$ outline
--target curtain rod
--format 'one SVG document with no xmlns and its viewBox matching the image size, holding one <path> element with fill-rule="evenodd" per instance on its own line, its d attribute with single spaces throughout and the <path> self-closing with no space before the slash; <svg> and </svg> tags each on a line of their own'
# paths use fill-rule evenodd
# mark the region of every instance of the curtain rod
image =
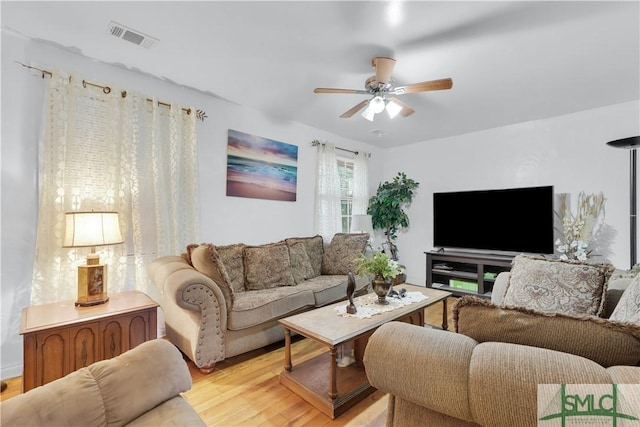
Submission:
<svg viewBox="0 0 640 427">
<path fill-rule="evenodd" d="M 102 89 L 103 93 L 108 94 L 111 92 L 111 88 L 109 86 L 105 86 L 83 80 L 82 81 L 82 85 L 85 89 L 88 86 L 90 86 Z M 45 78 L 45 74 L 51 77 L 53 76 L 52 72 L 35 67 L 24 64 L 18 61 L 14 61 L 26 68 L 36 70 L 42 73 L 42 78 Z M 204 122 L 204 119 L 208 117 L 204 110 L 196 109 L 195 114 L 196 118 Z M 162 105 L 171 108 L 171 104 L 159 101 L 155 101 L 159 104 L 157 105 Z M 191 108 L 181 108 L 187 115 L 190 115 L 192 111 Z M 126 98 L 127 93 L 124 89 L 121 93 L 122 98 Z M 146 101 L 153 102 L 153 100 L 147 97 Z M 72 77 L 69 77 L 70 82 Z"/>
<path fill-rule="evenodd" d="M 359 151 L 355 151 L 339 147 L 335 146 L 335 149 L 343 151 L 352 153 L 356 155 L 360 154 L 359 153 Z M 317 140 L 313 140 L 311 143 L 312 148 L 313 147 L 316 147 L 320 145 L 324 145 L 325 144 Z M 371 157 L 371 153 L 364 153 L 366 157 Z"/>
</svg>

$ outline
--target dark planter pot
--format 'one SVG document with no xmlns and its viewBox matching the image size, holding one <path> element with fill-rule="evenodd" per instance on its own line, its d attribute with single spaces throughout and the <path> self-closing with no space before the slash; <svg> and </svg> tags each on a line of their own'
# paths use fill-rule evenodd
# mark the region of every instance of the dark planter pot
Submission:
<svg viewBox="0 0 640 427">
<path fill-rule="evenodd" d="M 375 276 L 371 283 L 372 288 L 378 297 L 377 303 L 383 305 L 388 304 L 386 297 L 390 290 L 392 286 L 392 281 L 389 279 L 384 279 L 380 276 Z"/>
</svg>

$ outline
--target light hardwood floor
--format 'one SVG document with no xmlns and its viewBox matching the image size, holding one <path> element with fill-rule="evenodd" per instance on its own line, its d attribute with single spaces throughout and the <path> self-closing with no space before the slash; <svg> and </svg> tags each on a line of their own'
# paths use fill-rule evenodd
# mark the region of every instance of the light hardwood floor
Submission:
<svg viewBox="0 0 640 427">
<path fill-rule="evenodd" d="M 193 380 L 192 389 L 183 394 L 208 426 L 350 426 L 381 427 L 385 425 L 387 397 L 384 393 L 377 391 L 333 421 L 285 387 L 279 384 L 279 375 L 283 368 L 284 358 L 284 347 L 282 342 L 235 357 L 226 360 L 217 364 L 214 372 L 207 375 L 203 374 L 188 360 L 188 364 Z M 292 345 L 292 358 L 297 363 L 326 351 L 323 347 L 309 339 L 295 339 Z M 441 326 L 443 304 L 439 303 L 425 310 L 427 325 Z M 19 394 L 21 389 L 21 377 L 7 380 L 8 387 L 0 396 L 0 400 L 5 400 Z M 456 298 L 449 298 L 448 307 L 449 329 L 453 328 L 451 310 Z"/>
</svg>

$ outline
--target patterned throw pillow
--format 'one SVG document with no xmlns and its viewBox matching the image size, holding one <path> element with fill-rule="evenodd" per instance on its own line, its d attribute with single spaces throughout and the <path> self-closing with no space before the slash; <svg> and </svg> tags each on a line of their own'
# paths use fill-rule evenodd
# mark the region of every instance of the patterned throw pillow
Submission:
<svg viewBox="0 0 640 427">
<path fill-rule="evenodd" d="M 222 246 L 214 246 L 229 277 L 234 292 L 241 292 L 245 291 L 244 280 L 244 263 L 243 252 L 245 245 L 241 243 L 237 244 Z"/>
<path fill-rule="evenodd" d="M 317 235 L 312 237 L 292 238 L 288 238 L 285 240 L 289 246 L 290 245 L 300 242 L 304 243 L 308 258 L 309 258 L 314 273 L 312 277 L 316 277 L 322 275 L 322 260 L 324 251 L 322 235 Z"/>
<path fill-rule="evenodd" d="M 210 244 L 203 243 L 190 251 L 190 258 L 195 269 L 212 279 L 220 288 L 225 298 L 225 302 L 228 310 L 233 306 L 234 294 L 230 279 L 214 246 Z"/>
<path fill-rule="evenodd" d="M 610 316 L 610 320 L 640 324 L 640 274 L 637 274 L 624 291 L 616 307 Z"/>
<path fill-rule="evenodd" d="M 340 275 L 355 271 L 359 257 L 364 253 L 369 237 L 369 233 L 359 233 L 355 234 L 343 233 L 336 233 L 323 256 L 322 263 L 322 274 L 333 275 Z"/>
<path fill-rule="evenodd" d="M 472 338 L 479 342 L 504 342 L 549 349 L 577 355 L 590 359 L 605 367 L 620 365 L 637 365 L 640 361 L 640 325 L 636 326 L 588 315 L 569 315 L 562 313 L 545 313 L 521 307 L 513 307 L 497 306 L 485 299 L 472 296 L 464 296 L 457 301 L 453 309 L 455 331 Z"/>
<path fill-rule="evenodd" d="M 291 266 L 288 245 L 284 242 L 257 246 L 245 246 L 244 251 L 245 279 L 245 286 L 247 290 L 252 290 L 267 289 L 282 286 L 295 286 L 295 282 L 291 272 Z"/>
<path fill-rule="evenodd" d="M 193 266 L 193 264 L 191 260 L 191 255 L 194 249 L 195 249 L 200 245 L 198 244 L 193 243 L 186 246 L 186 252 L 181 254 L 181 257 L 186 260 L 189 265 Z"/>
<path fill-rule="evenodd" d="M 302 242 L 296 242 L 298 243 L 288 244 L 291 267 L 293 277 L 296 283 L 300 283 L 308 279 L 315 277 L 313 269 L 306 250 L 306 245 Z"/>
<path fill-rule="evenodd" d="M 539 257 L 524 255 L 519 255 L 514 258 L 509 282 L 502 305 L 524 307 L 544 312 L 560 312 L 568 314 L 580 314 L 599 315 L 603 308 L 604 300 L 603 296 L 606 289 L 606 284 L 614 269 L 613 265 L 607 264 L 584 263 L 577 261 L 552 260 Z"/>
</svg>

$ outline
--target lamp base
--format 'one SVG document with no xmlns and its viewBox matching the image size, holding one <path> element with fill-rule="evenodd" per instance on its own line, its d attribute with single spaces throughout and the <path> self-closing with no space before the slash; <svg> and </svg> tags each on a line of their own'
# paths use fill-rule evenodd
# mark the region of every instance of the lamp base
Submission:
<svg viewBox="0 0 640 427">
<path fill-rule="evenodd" d="M 81 301 L 79 300 L 75 302 L 75 306 L 87 307 L 90 306 L 99 305 L 108 302 L 109 298 L 109 297 L 105 295 L 103 299 L 87 301 Z"/>
<path fill-rule="evenodd" d="M 78 266 L 78 297 L 75 306 L 91 306 L 106 303 L 109 299 L 106 292 L 107 274 L 107 270 L 106 266 L 98 263 L 94 264 L 89 262 L 88 265 L 84 265 Z"/>
</svg>

